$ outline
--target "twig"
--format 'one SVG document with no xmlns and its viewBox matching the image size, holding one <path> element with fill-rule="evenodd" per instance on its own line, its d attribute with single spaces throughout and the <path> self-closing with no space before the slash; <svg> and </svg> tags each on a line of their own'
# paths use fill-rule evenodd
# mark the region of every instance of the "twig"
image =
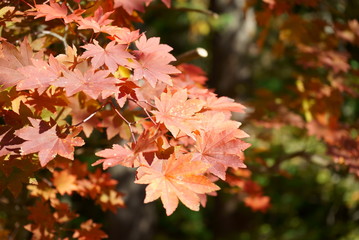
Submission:
<svg viewBox="0 0 359 240">
<path fill-rule="evenodd" d="M 208 55 L 208 53 L 206 49 L 202 48 L 197 48 L 193 50 L 191 50 L 180 55 L 176 57 L 178 59 L 173 63 L 171 64 L 175 65 L 175 66 L 185 62 L 188 62 L 195 59 L 202 58 L 206 58 Z"/>
<path fill-rule="evenodd" d="M 102 104 L 97 110 L 92 113 L 87 117 L 80 122 L 72 126 L 76 127 L 88 121 L 89 120 L 98 112 L 105 106 L 111 102 L 106 102 Z"/>
<path fill-rule="evenodd" d="M 63 113 L 65 109 L 66 108 L 62 108 L 54 120 L 56 123 L 58 121 L 60 117 Z"/>
<path fill-rule="evenodd" d="M 142 101 L 138 101 L 134 99 L 130 99 L 129 97 L 129 100 L 133 101 L 135 103 L 144 110 L 144 111 L 148 117 L 152 122 L 153 124 L 157 125 L 157 124 L 150 115 L 146 108 L 142 107 L 139 103 L 139 102 L 143 102 L 151 106 L 152 107 L 156 107 L 154 106 L 146 101 L 147 100 Z"/>
<path fill-rule="evenodd" d="M 56 33 L 49 31 L 45 30 L 41 32 L 41 34 L 46 35 L 50 35 L 62 41 L 63 44 L 65 48 L 66 49 L 68 45 L 65 38 Z"/>
<path fill-rule="evenodd" d="M 114 110 L 123 121 L 126 122 L 126 123 L 129 127 L 131 133 L 131 137 L 132 137 L 134 143 L 138 142 L 136 140 L 132 126 L 134 124 L 133 122 L 129 122 L 119 111 L 115 105 L 114 105 L 112 101 L 110 102 L 109 102 L 113 108 Z"/>
<path fill-rule="evenodd" d="M 157 124 L 149 114 L 147 110 L 145 109 L 147 108 L 143 108 L 143 109 L 148 117 L 152 122 L 154 125 L 158 125 Z M 140 106 L 140 105 L 139 104 L 139 106 Z"/>
</svg>

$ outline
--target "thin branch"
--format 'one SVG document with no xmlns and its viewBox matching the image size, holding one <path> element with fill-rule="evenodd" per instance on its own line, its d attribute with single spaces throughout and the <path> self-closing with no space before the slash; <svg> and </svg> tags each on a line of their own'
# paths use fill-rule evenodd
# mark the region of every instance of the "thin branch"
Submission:
<svg viewBox="0 0 359 240">
<path fill-rule="evenodd" d="M 133 101 L 135 103 L 144 110 L 144 111 L 148 117 L 154 125 L 158 125 L 157 124 L 150 115 L 146 108 L 141 106 L 139 103 L 140 102 L 146 103 L 147 104 L 151 106 L 152 107 L 156 107 L 154 106 L 146 101 L 147 100 L 142 101 L 138 101 L 134 99 L 130 99 L 129 97 L 129 100 Z"/>
<path fill-rule="evenodd" d="M 54 120 L 56 123 L 58 121 L 60 117 L 63 113 L 65 109 L 66 108 L 62 108 L 58 114 L 57 115 L 55 119 Z"/>
<path fill-rule="evenodd" d="M 156 108 L 156 106 L 150 103 L 146 100 L 140 100 L 136 102 L 141 102 L 145 103 L 150 106 L 154 108 Z"/>
<path fill-rule="evenodd" d="M 136 140 L 132 126 L 132 125 L 136 123 L 132 122 L 130 122 L 121 114 L 117 108 L 113 103 L 112 100 L 110 103 L 112 106 L 114 110 L 117 114 L 128 126 L 130 130 L 132 139 L 134 143 L 138 142 Z"/>
<path fill-rule="evenodd" d="M 66 41 L 66 38 L 65 38 L 58 34 L 50 31 L 45 30 L 40 33 L 43 35 L 50 35 L 60 40 L 60 42 L 61 40 L 65 48 L 66 49 L 68 45 Z"/>
<path fill-rule="evenodd" d="M 87 117 L 80 122 L 72 126 L 76 127 L 88 121 L 89 120 L 98 112 L 105 106 L 110 103 L 108 102 L 103 103 L 97 110 L 96 110 Z"/>
<path fill-rule="evenodd" d="M 145 109 L 147 108 L 143 108 L 143 109 L 148 117 L 154 125 L 158 125 L 157 124 L 149 114 L 147 110 Z"/>
<path fill-rule="evenodd" d="M 180 55 L 176 57 L 177 60 L 173 63 L 171 64 L 175 65 L 175 66 L 180 64 L 183 63 L 191 61 L 195 59 L 202 58 L 206 58 L 208 55 L 208 53 L 206 49 L 202 48 L 197 48 L 193 50 L 191 50 Z"/>
</svg>

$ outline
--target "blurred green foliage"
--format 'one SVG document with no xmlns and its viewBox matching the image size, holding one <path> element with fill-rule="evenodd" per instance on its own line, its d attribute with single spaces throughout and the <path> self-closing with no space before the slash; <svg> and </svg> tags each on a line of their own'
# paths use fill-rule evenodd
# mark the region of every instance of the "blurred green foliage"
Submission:
<svg viewBox="0 0 359 240">
<path fill-rule="evenodd" d="M 355 175 L 348 173 L 347 167 L 334 163 L 332 158 L 328 155 L 325 143 L 314 136 L 308 136 L 306 131 L 297 126 L 279 126 L 271 128 L 263 128 L 249 122 L 245 126 L 245 130 L 252 136 L 248 139 L 253 145 L 246 153 L 247 164 L 253 175 L 253 179 L 263 187 L 264 193 L 271 198 L 271 206 L 267 212 L 253 212 L 243 204 L 241 194 L 232 194 L 228 185 L 222 185 L 223 189 L 216 198 L 209 198 L 206 208 L 198 212 L 193 212 L 181 206 L 172 216 L 166 217 L 162 208 L 158 207 L 161 215 L 154 239 L 198 239 L 279 240 L 323 240 L 359 240 L 359 182 Z M 223 30 L 234 19 L 232 15 L 225 13 L 216 17 L 207 11 L 212 1 L 179 0 L 174 2 L 174 9 L 149 9 L 144 16 L 145 27 L 151 36 L 159 36 L 174 49 L 175 56 L 197 47 L 205 47 L 210 53 L 209 59 L 193 62 L 208 71 L 216 71 L 210 68 L 212 59 L 213 35 Z M 250 68 L 252 75 L 249 90 L 248 83 L 237 83 L 233 88 L 247 89 L 244 96 L 236 96 L 250 100 L 256 98 L 256 90 L 263 89 L 278 97 L 275 101 L 279 106 L 283 100 L 279 97 L 284 94 L 290 94 L 290 88 L 296 88 L 292 73 L 304 71 L 296 65 L 293 56 L 288 55 L 278 58 L 273 57 L 271 48 L 278 40 L 278 32 L 273 31 L 267 36 L 266 43 L 254 57 L 255 63 Z M 351 96 L 346 96 L 341 111 L 341 121 L 350 124 L 357 123 L 359 116 L 359 105 L 357 100 Z M 343 5 L 330 1 L 320 1 L 325 10 L 298 6 L 295 10 L 296 14 L 310 15 L 319 13 L 329 17 L 336 5 Z M 349 63 L 353 70 L 359 70 L 359 60 L 352 58 Z M 319 68 L 315 70 L 309 69 L 305 71 L 312 71 L 319 76 L 325 76 L 327 70 Z M 347 80 L 358 84 L 358 76 L 347 74 Z M 338 18 L 347 10 L 338 8 L 338 12 L 331 17 Z M 358 130 L 352 129 L 351 134 L 354 139 L 358 136 Z M 354 48 L 353 57 L 359 53 L 358 48 Z M 357 19 L 359 14 L 352 15 Z M 203 9 L 199 11 L 193 9 Z"/>
</svg>

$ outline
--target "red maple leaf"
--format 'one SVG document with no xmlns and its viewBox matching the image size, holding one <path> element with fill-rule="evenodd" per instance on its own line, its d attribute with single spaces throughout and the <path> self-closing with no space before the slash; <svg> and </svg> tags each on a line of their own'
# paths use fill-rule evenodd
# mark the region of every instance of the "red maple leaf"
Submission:
<svg viewBox="0 0 359 240">
<path fill-rule="evenodd" d="M 15 131 L 15 135 L 27 141 L 21 144 L 21 154 L 25 155 L 38 152 L 41 166 L 43 167 L 51 160 L 55 158 L 57 154 L 66 158 L 73 159 L 75 146 L 82 146 L 85 142 L 79 137 L 73 137 L 77 134 L 75 133 L 70 134 L 63 138 L 59 137 L 56 130 L 56 126 L 51 127 L 51 128 L 44 131 L 43 127 L 44 125 L 42 121 L 35 119 L 30 118 L 31 126 L 27 126 L 19 130 Z"/>
<path fill-rule="evenodd" d="M 134 82 L 128 79 L 124 79 L 126 80 L 123 80 L 119 83 L 115 85 L 119 87 L 119 91 L 116 97 L 117 102 L 121 108 L 123 107 L 126 102 L 127 99 L 130 98 L 136 100 L 138 100 L 136 94 L 135 89 L 140 87 L 134 83 Z"/>
<path fill-rule="evenodd" d="M 171 215 L 178 206 L 178 199 L 191 209 L 198 212 L 200 204 L 200 199 L 199 194 L 204 194 L 219 190 L 219 187 L 210 181 L 207 177 L 203 176 L 204 172 L 206 172 L 208 165 L 201 161 L 194 161 L 191 154 L 187 154 L 176 157 L 173 153 L 168 160 L 158 159 L 156 157 L 150 166 L 142 166 L 138 168 L 137 173 L 138 180 L 134 183 L 145 184 L 149 184 L 146 188 L 146 194 L 145 203 L 152 202 L 160 197 L 164 206 L 167 215 Z"/>
<path fill-rule="evenodd" d="M 126 45 L 116 44 L 116 41 L 112 41 L 104 48 L 101 47 L 95 39 L 94 41 L 95 44 L 88 44 L 82 47 L 88 50 L 83 53 L 82 57 L 87 58 L 92 58 L 91 61 L 93 67 L 98 68 L 104 64 L 108 67 L 111 72 L 116 71 L 119 65 L 125 65 L 128 63 L 128 59 L 135 58 L 130 53 L 126 51 Z"/>
</svg>

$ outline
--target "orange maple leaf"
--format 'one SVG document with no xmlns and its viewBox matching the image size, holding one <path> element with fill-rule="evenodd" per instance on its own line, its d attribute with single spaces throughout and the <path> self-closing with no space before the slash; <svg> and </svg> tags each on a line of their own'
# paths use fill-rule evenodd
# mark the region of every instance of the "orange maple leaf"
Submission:
<svg viewBox="0 0 359 240">
<path fill-rule="evenodd" d="M 207 131 L 201 131 L 197 138 L 196 144 L 196 148 L 198 152 L 194 154 L 194 159 L 206 162 L 210 164 L 209 172 L 215 175 L 224 180 L 226 175 L 225 173 L 228 167 L 234 167 L 232 168 L 242 167 L 246 167 L 243 161 L 243 151 L 251 145 L 238 139 L 238 129 L 234 128 L 221 130 L 214 128 Z M 243 131 L 243 137 L 248 136 Z"/>
<path fill-rule="evenodd" d="M 244 200 L 245 205 L 249 207 L 254 211 L 259 211 L 266 212 L 266 211 L 270 206 L 270 199 L 268 196 L 264 196 L 258 195 L 260 196 L 247 196 Z"/>
<path fill-rule="evenodd" d="M 98 240 L 106 238 L 109 236 L 100 229 L 102 225 L 100 224 L 94 223 L 91 219 L 87 221 L 81 224 L 80 229 L 76 229 L 72 237 L 81 240 Z"/>
<path fill-rule="evenodd" d="M 57 171 L 54 172 L 53 175 L 54 176 L 53 183 L 56 188 L 61 195 L 68 194 L 70 195 L 72 192 L 77 190 L 78 189 L 76 180 L 76 175 L 72 174 L 69 170 L 64 170 L 59 172 Z"/>
<path fill-rule="evenodd" d="M 200 161 L 192 161 L 192 154 L 188 154 L 177 156 L 173 153 L 168 160 L 155 159 L 150 166 L 142 166 L 138 168 L 137 173 L 138 178 L 134 183 L 145 184 L 149 184 L 146 188 L 146 197 L 144 201 L 146 203 L 154 201 L 160 197 L 165 209 L 167 215 L 171 215 L 178 206 L 178 199 L 185 205 L 192 210 L 197 211 L 199 210 L 200 200 L 199 194 L 209 193 L 221 189 L 202 174 L 204 174 L 208 168 L 208 165 Z"/>
<path fill-rule="evenodd" d="M 180 131 L 194 138 L 192 131 L 196 130 L 194 122 L 195 121 L 194 114 L 198 112 L 203 108 L 204 104 L 203 100 L 195 99 L 191 99 L 187 100 L 187 90 L 183 89 L 178 91 L 172 95 L 171 93 L 162 93 L 159 100 L 156 96 L 155 100 L 155 104 L 158 110 L 159 111 L 152 111 L 155 115 L 156 121 L 160 123 L 164 123 L 167 129 L 171 132 L 174 137 L 177 137 Z"/>
</svg>

